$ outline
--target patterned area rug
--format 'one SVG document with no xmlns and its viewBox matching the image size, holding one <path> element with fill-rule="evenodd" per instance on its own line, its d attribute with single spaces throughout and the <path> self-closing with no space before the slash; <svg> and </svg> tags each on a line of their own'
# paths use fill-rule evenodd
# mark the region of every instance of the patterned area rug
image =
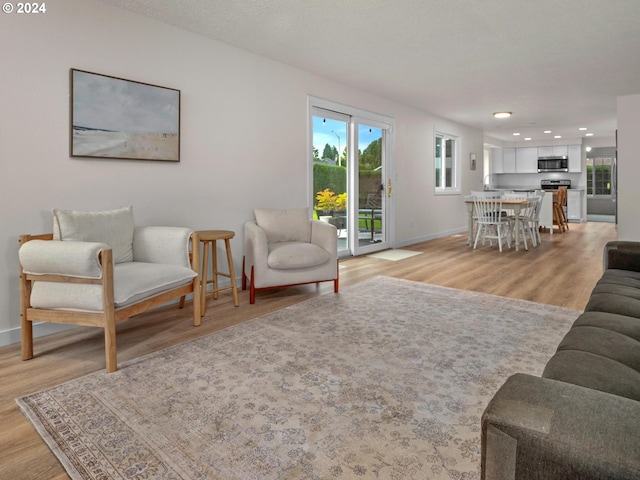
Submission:
<svg viewBox="0 0 640 480">
<path fill-rule="evenodd" d="M 109 375 L 101 371 L 17 400 L 21 408 L 74 479 L 421 479 L 478 479 L 480 475 L 480 417 L 490 398 L 511 373 L 520 372 L 539 374 L 579 311 L 384 277 L 378 277 L 344 289 L 339 295 L 327 294 L 189 342 L 122 364 L 120 370 Z"/>
</svg>

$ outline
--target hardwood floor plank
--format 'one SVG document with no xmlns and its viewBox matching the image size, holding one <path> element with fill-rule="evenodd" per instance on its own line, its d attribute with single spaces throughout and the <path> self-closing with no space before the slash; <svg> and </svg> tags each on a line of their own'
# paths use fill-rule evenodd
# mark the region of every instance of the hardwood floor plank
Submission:
<svg viewBox="0 0 640 480">
<path fill-rule="evenodd" d="M 420 252 L 417 256 L 393 262 L 364 256 L 340 260 L 340 286 L 344 287 L 378 275 L 384 275 L 454 288 L 510 297 L 582 310 L 596 282 L 602 273 L 602 250 L 606 242 L 618 238 L 614 225 L 606 223 L 570 224 L 569 233 L 551 235 L 542 232 L 543 242 L 537 248 L 516 252 L 511 248 L 499 253 L 497 247 L 479 247 L 476 251 L 466 245 L 466 234 L 453 235 L 402 248 Z M 0 348 L 0 416 L 2 420 L 2 434 L 0 438 L 0 479 L 60 480 L 69 478 L 60 464 L 18 408 L 16 398 L 104 368 L 104 339 L 101 330 L 81 327 L 34 340 L 34 359 L 21 362 L 19 343 Z M 207 310 L 201 327 L 192 327 L 191 304 L 181 310 L 173 305 L 139 315 L 118 325 L 118 363 L 213 332 L 321 294 L 331 294 L 334 285 L 326 283 L 319 286 L 312 285 L 286 289 L 258 292 L 255 305 L 249 305 L 248 292 L 240 292 L 240 307 L 235 307 L 230 293 L 222 293 L 217 301 L 207 296 Z"/>
</svg>

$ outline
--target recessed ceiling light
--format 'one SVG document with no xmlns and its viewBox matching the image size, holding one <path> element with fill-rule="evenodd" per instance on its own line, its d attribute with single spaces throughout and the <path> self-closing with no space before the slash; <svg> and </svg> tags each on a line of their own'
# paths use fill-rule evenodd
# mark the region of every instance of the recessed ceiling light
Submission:
<svg viewBox="0 0 640 480">
<path fill-rule="evenodd" d="M 533 139 L 530 137 L 525 137 L 524 140 L 526 141 L 530 141 Z"/>
<path fill-rule="evenodd" d="M 589 137 L 595 135 L 592 133 L 586 133 L 585 136 Z"/>
<path fill-rule="evenodd" d="M 559 139 L 563 137 L 560 135 L 555 135 L 554 137 L 555 139 Z"/>
<path fill-rule="evenodd" d="M 578 130 L 581 131 L 586 131 L 587 129 L 587 127 L 579 127 Z"/>
<path fill-rule="evenodd" d="M 551 130 L 545 130 L 544 133 L 547 134 L 551 133 Z"/>
<path fill-rule="evenodd" d="M 513 136 L 520 136 L 521 134 L 517 132 L 515 132 L 514 131 Z"/>
<path fill-rule="evenodd" d="M 501 112 L 497 112 L 493 113 L 493 116 L 496 118 L 501 118 L 499 119 L 505 118 L 509 118 L 512 114 L 512 112 L 502 111 Z"/>
</svg>

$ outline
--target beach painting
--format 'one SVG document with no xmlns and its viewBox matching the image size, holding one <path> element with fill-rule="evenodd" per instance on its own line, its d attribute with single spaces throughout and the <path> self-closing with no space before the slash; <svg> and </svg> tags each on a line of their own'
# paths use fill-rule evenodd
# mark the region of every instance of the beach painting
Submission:
<svg viewBox="0 0 640 480">
<path fill-rule="evenodd" d="M 180 91 L 177 90 L 75 69 L 71 69 L 71 136 L 70 145 L 72 157 L 86 157 L 165 161 L 180 161 Z"/>
</svg>

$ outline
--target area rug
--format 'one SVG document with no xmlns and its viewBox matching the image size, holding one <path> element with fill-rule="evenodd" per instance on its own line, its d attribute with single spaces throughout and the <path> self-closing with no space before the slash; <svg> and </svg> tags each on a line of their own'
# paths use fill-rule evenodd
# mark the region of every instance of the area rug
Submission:
<svg viewBox="0 0 640 480">
<path fill-rule="evenodd" d="M 423 252 L 419 252 L 401 249 L 389 249 L 391 250 L 386 250 L 367 255 L 369 257 L 375 258 L 392 261 L 396 261 L 401 260 L 415 256 L 420 254 Z"/>
<path fill-rule="evenodd" d="M 579 312 L 569 309 L 383 277 L 378 277 L 343 289 L 340 294 L 326 294 L 206 336 L 122 364 L 116 373 L 98 372 L 16 400 L 73 479 L 339 479 L 480 479 L 480 418 L 487 403 L 508 376 L 519 371 L 538 375 Z"/>
</svg>

